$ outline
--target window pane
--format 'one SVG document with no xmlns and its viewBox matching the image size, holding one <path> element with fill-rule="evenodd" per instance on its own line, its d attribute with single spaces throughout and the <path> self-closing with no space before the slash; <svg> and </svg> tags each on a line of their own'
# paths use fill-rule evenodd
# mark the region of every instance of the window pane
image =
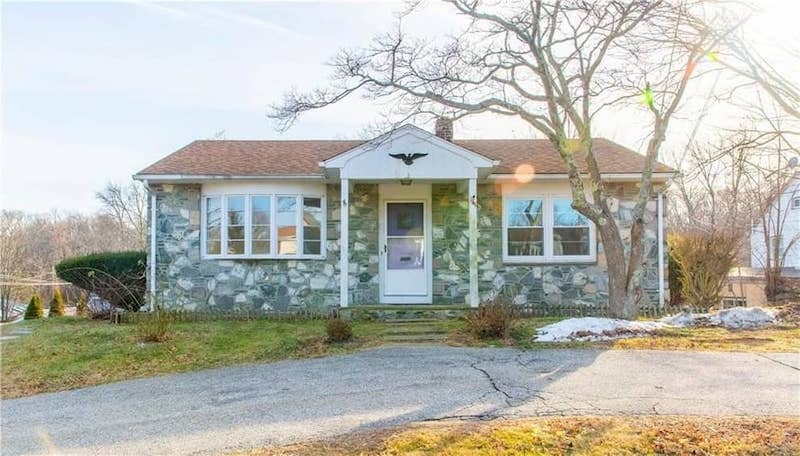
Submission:
<svg viewBox="0 0 800 456">
<path fill-rule="evenodd" d="M 588 220 L 582 215 L 576 211 L 571 207 L 572 201 L 571 199 L 562 199 L 553 199 L 554 219 L 554 226 L 589 226 Z"/>
<path fill-rule="evenodd" d="M 254 196 L 251 198 L 252 212 L 252 223 L 255 225 L 270 225 L 271 197 L 269 196 Z"/>
<path fill-rule="evenodd" d="M 245 215 L 245 200 L 244 196 L 229 196 L 227 199 L 228 223 L 229 226 L 238 225 L 244 225 Z"/>
<path fill-rule="evenodd" d="M 277 213 L 276 213 L 278 233 L 278 254 L 289 255 L 297 253 L 297 201 L 296 197 L 278 197 L 277 202 Z"/>
<path fill-rule="evenodd" d="M 544 253 L 543 232 L 543 228 L 509 228 L 507 233 L 508 249 L 508 256 L 542 256 Z"/>
<path fill-rule="evenodd" d="M 424 207 L 423 203 L 387 203 L 387 236 L 422 236 L 424 231 Z"/>
<path fill-rule="evenodd" d="M 271 234 L 271 222 L 270 218 L 271 214 L 271 196 L 251 196 L 251 235 L 252 239 L 251 246 L 251 253 L 262 255 L 271 253 L 271 246 L 270 242 Z"/>
<path fill-rule="evenodd" d="M 252 247 L 251 249 L 253 254 L 270 254 L 270 241 L 260 241 L 254 240 L 252 243 Z"/>
<path fill-rule="evenodd" d="M 229 196 L 226 198 L 227 210 L 227 244 L 226 253 L 240 255 L 245 253 L 244 246 L 245 229 L 244 225 L 245 221 L 245 196 Z"/>
<path fill-rule="evenodd" d="M 207 254 L 214 255 L 221 253 L 221 201 L 219 197 L 211 197 L 205 199 L 206 205 L 205 209 L 206 215 L 206 250 Z"/>
<path fill-rule="evenodd" d="M 321 254 L 321 242 L 317 241 L 304 241 L 304 254 L 309 255 L 317 255 Z"/>
<path fill-rule="evenodd" d="M 513 200 L 506 200 L 506 207 L 507 225 L 510 227 L 531 227 L 535 226 L 539 227 L 543 226 L 542 213 L 543 199 L 533 199 L 521 200 L 515 199 Z"/>
<path fill-rule="evenodd" d="M 553 232 L 553 254 L 557 256 L 572 255 L 590 255 L 589 236 L 589 227 L 581 227 L 579 228 L 554 228 Z"/>
<path fill-rule="evenodd" d="M 303 216 L 304 236 L 304 240 L 320 240 L 321 238 L 322 215 L 321 202 L 321 198 L 309 198 L 307 196 L 304 200 Z"/>
<path fill-rule="evenodd" d="M 228 243 L 228 254 L 234 254 L 239 255 L 244 254 L 244 241 L 235 241 L 229 240 Z"/>
</svg>

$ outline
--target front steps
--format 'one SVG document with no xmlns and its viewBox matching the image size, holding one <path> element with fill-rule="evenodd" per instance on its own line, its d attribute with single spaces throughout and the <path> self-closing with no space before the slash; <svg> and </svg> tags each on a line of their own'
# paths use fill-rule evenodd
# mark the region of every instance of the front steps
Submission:
<svg viewBox="0 0 800 456">
<path fill-rule="evenodd" d="M 421 304 L 419 305 L 385 305 L 363 306 L 354 306 L 346 308 L 340 308 L 339 313 L 346 318 L 373 320 L 391 322 L 410 322 L 424 320 L 432 321 L 454 319 L 463 317 L 472 309 L 468 306 L 438 305 L 433 305 Z"/>
<path fill-rule="evenodd" d="M 388 320 L 385 332 L 383 334 L 383 340 L 387 342 L 400 343 L 436 343 L 445 341 L 448 334 L 441 324 L 439 320 L 433 319 L 395 319 L 393 320 Z"/>
</svg>

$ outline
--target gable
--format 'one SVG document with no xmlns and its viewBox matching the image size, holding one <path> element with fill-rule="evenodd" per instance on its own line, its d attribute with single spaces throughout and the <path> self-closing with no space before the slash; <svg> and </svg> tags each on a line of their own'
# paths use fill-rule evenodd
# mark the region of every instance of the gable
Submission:
<svg viewBox="0 0 800 456">
<path fill-rule="evenodd" d="M 496 165 L 495 161 L 411 125 L 406 125 L 346 152 L 323 162 L 324 169 L 337 170 L 341 178 L 365 179 L 453 179 L 476 178 L 481 174 L 486 175 Z M 416 154 L 417 158 L 410 164 L 405 163 L 403 158 L 391 156 L 396 155 L 409 157 Z"/>
</svg>

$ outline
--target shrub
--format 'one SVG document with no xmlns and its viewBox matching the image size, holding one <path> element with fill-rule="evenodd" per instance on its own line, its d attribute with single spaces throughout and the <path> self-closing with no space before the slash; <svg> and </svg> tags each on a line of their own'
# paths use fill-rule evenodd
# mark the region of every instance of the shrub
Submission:
<svg viewBox="0 0 800 456">
<path fill-rule="evenodd" d="M 81 292 L 77 300 L 76 305 L 76 316 L 84 316 L 88 315 L 88 298 L 86 292 Z"/>
<path fill-rule="evenodd" d="M 65 301 L 60 289 L 55 289 L 53 296 L 50 302 L 49 313 L 49 317 L 56 317 L 65 315 Z"/>
<path fill-rule="evenodd" d="M 26 311 L 24 315 L 24 319 L 27 320 L 38 319 L 43 318 L 44 314 L 44 310 L 41 303 L 41 299 L 38 293 L 35 293 L 31 298 L 27 307 Z"/>
<path fill-rule="evenodd" d="M 706 308 L 720 305 L 720 293 L 726 281 L 728 274 L 734 263 L 740 238 L 736 235 L 720 232 L 702 232 L 698 231 L 671 235 L 667 237 L 671 252 L 680 270 L 681 293 L 684 299 L 691 305 Z"/>
<path fill-rule="evenodd" d="M 146 253 L 138 251 L 127 251 L 125 252 L 111 252 L 92 254 L 63 260 L 55 266 L 56 273 L 58 277 L 100 297 L 115 307 L 122 308 L 128 311 L 137 311 L 144 302 L 144 297 L 146 286 Z"/>
<path fill-rule="evenodd" d="M 683 296 L 681 279 L 682 273 L 680 266 L 675 258 L 675 254 L 670 247 L 668 250 L 668 275 L 669 301 L 670 307 L 678 308 L 683 302 L 684 298 Z"/>
<path fill-rule="evenodd" d="M 504 338 L 508 335 L 513 319 L 513 309 L 507 304 L 499 299 L 481 304 L 475 311 L 467 315 L 466 319 L 468 331 L 476 338 L 482 339 Z"/>
<path fill-rule="evenodd" d="M 158 310 L 148 314 L 142 314 L 136 325 L 136 332 L 140 340 L 146 342 L 162 342 L 168 340 L 172 335 L 173 319 L 171 313 Z"/>
<path fill-rule="evenodd" d="M 349 322 L 338 317 L 332 317 L 326 321 L 326 326 L 327 342 L 344 342 L 352 339 L 352 329 Z"/>
</svg>

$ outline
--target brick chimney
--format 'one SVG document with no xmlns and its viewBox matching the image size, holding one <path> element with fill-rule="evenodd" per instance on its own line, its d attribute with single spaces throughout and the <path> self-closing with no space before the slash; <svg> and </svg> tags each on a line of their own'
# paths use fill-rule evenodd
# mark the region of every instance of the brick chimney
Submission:
<svg viewBox="0 0 800 456">
<path fill-rule="evenodd" d="M 452 142 L 453 140 L 453 120 L 448 118 L 442 117 L 438 117 L 435 122 L 435 127 L 434 131 L 435 135 L 447 141 Z"/>
</svg>

